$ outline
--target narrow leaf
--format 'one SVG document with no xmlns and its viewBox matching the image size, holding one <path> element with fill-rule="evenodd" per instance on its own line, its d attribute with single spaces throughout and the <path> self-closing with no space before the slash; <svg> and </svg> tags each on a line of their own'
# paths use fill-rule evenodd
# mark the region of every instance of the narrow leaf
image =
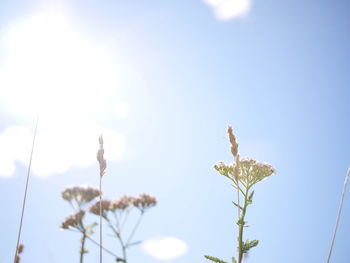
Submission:
<svg viewBox="0 0 350 263">
<path fill-rule="evenodd" d="M 237 202 L 232 201 L 233 204 L 240 209 L 243 210 L 243 208 L 236 203 Z"/>
<path fill-rule="evenodd" d="M 227 262 L 216 257 L 205 255 L 204 257 L 207 259 L 217 263 L 227 263 Z"/>
</svg>

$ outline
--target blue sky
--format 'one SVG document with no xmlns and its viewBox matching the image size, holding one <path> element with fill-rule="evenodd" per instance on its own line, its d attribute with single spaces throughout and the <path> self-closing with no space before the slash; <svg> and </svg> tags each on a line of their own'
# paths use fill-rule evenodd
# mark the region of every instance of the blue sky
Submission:
<svg viewBox="0 0 350 263">
<path fill-rule="evenodd" d="M 107 174 L 104 179 L 104 194 L 111 198 L 147 192 L 157 197 L 159 204 L 148 213 L 135 239 L 147 240 L 164 237 L 175 237 L 186 243 L 188 251 L 170 263 L 205 262 L 203 255 L 208 254 L 228 260 L 236 251 L 236 211 L 231 203 L 236 194 L 226 179 L 215 172 L 212 166 L 217 160 L 232 161 L 226 136 L 226 126 L 231 123 L 237 136 L 241 154 L 272 164 L 278 172 L 256 187 L 255 201 L 246 215 L 250 225 L 246 237 L 260 240 L 260 244 L 250 254 L 246 262 L 325 262 L 328 251 L 350 153 L 349 97 L 350 39 L 348 35 L 350 5 L 345 1 L 253 1 L 237 16 L 223 18 L 216 7 L 200 0 L 192 1 L 24 1 L 14 0 L 0 3 L 0 154 L 1 158 L 0 197 L 1 216 L 0 263 L 11 262 L 15 248 L 30 140 L 38 113 L 40 117 L 37 156 L 34 152 L 33 167 L 22 237 L 25 248 L 21 262 L 78 262 L 79 235 L 59 230 L 60 222 L 73 211 L 60 197 L 61 190 L 68 185 L 83 184 L 98 185 L 98 168 L 95 156 L 98 146 L 97 134 L 102 131 L 106 134 L 106 153 L 109 157 Z M 349 203 L 346 199 L 331 262 L 343 263 L 349 262 L 348 240 L 350 215 Z M 130 250 L 130 262 L 161 262 L 138 247 Z M 86 262 L 97 262 L 97 250 L 90 244 Z M 116 241 L 106 238 L 106 246 L 112 249 L 117 247 Z M 106 263 L 114 260 L 105 255 Z"/>
</svg>

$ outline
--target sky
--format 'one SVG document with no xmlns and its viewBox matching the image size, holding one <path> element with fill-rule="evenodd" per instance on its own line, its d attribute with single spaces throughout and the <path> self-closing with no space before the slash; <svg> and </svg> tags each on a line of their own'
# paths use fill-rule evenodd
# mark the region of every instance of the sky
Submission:
<svg viewBox="0 0 350 263">
<path fill-rule="evenodd" d="M 129 250 L 129 261 L 149 263 L 166 262 L 206 262 L 203 255 L 208 254 L 229 261 L 236 252 L 236 210 L 230 201 L 235 200 L 235 193 L 228 180 L 214 170 L 213 165 L 218 161 L 232 162 L 226 132 L 227 125 L 232 125 L 238 141 L 240 155 L 272 164 L 277 172 L 255 187 L 255 201 L 246 214 L 250 226 L 245 233 L 247 238 L 261 240 L 246 258 L 246 263 L 285 262 L 326 262 L 346 171 L 350 163 L 349 119 L 350 77 L 349 3 L 343 0 L 325 1 L 193 0 L 164 1 L 76 0 L 14 0 L 0 2 L 0 200 L 1 214 L 0 263 L 12 262 L 14 255 L 31 144 L 37 118 L 39 119 L 21 241 L 25 246 L 21 262 L 77 262 L 79 258 L 79 235 L 59 228 L 63 220 L 74 211 L 61 197 L 61 192 L 66 186 L 87 185 L 98 187 L 99 173 L 96 157 L 99 133 L 104 135 L 107 170 L 103 180 L 103 195 L 110 199 L 146 192 L 157 198 L 158 204 L 147 212 L 134 239 L 145 241 L 140 245 Z M 346 197 L 331 262 L 349 263 L 350 206 Z M 98 262 L 98 249 L 88 242 L 89 253 L 85 257 L 85 263 Z M 105 228 L 105 246 L 119 254 L 118 245 Z M 105 253 L 104 262 L 113 262 L 113 258 Z M 93 222 L 99 220 L 90 214 L 86 220 Z M 129 224 L 134 223 L 137 215 L 132 213 Z"/>
</svg>

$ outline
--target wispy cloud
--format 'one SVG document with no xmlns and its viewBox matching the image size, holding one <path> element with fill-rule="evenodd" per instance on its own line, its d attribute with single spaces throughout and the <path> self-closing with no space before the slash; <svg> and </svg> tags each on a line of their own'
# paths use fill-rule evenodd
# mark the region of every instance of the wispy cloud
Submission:
<svg viewBox="0 0 350 263">
<path fill-rule="evenodd" d="M 143 243 L 143 249 L 146 253 L 159 260 L 171 260 L 181 256 L 186 253 L 188 249 L 187 244 L 183 241 L 177 238 L 173 237 L 163 237 L 165 238 L 160 238 L 148 240 Z"/>
<path fill-rule="evenodd" d="M 251 8 L 251 0 L 202 0 L 206 3 L 212 7 L 214 11 L 216 17 L 221 20 L 226 20 L 246 15 L 250 10 Z"/>
<path fill-rule="evenodd" d="M 40 176 L 45 176 L 57 173 L 63 173 L 73 167 L 86 167 L 96 162 L 96 150 L 98 146 L 98 136 L 101 131 L 95 128 L 81 127 L 73 127 L 69 126 L 66 128 L 51 128 L 40 131 L 37 136 L 32 168 L 33 174 Z M 16 163 L 27 165 L 33 136 L 32 131 L 25 127 L 21 126 L 12 126 L 4 130 L 0 135 L 0 176 L 8 177 L 14 174 L 16 169 Z M 102 130 L 105 142 L 106 159 L 111 161 L 119 159 L 124 151 L 126 144 L 124 136 L 109 129 Z"/>
</svg>

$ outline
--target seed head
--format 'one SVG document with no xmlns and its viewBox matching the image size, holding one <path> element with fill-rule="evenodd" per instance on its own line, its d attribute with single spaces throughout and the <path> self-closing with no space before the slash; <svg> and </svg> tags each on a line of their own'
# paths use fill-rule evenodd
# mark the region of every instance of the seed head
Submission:
<svg viewBox="0 0 350 263">
<path fill-rule="evenodd" d="M 97 153 L 97 159 L 99 163 L 100 169 L 100 176 L 103 177 L 104 173 L 105 175 L 106 165 L 106 161 L 104 157 L 103 139 L 102 135 L 101 134 L 99 138 L 99 142 L 100 146 L 99 149 Z"/>
<path fill-rule="evenodd" d="M 227 130 L 228 136 L 231 146 L 231 152 L 234 157 L 236 157 L 238 153 L 238 143 L 237 143 L 235 135 L 234 136 L 232 126 L 228 126 Z"/>
</svg>

